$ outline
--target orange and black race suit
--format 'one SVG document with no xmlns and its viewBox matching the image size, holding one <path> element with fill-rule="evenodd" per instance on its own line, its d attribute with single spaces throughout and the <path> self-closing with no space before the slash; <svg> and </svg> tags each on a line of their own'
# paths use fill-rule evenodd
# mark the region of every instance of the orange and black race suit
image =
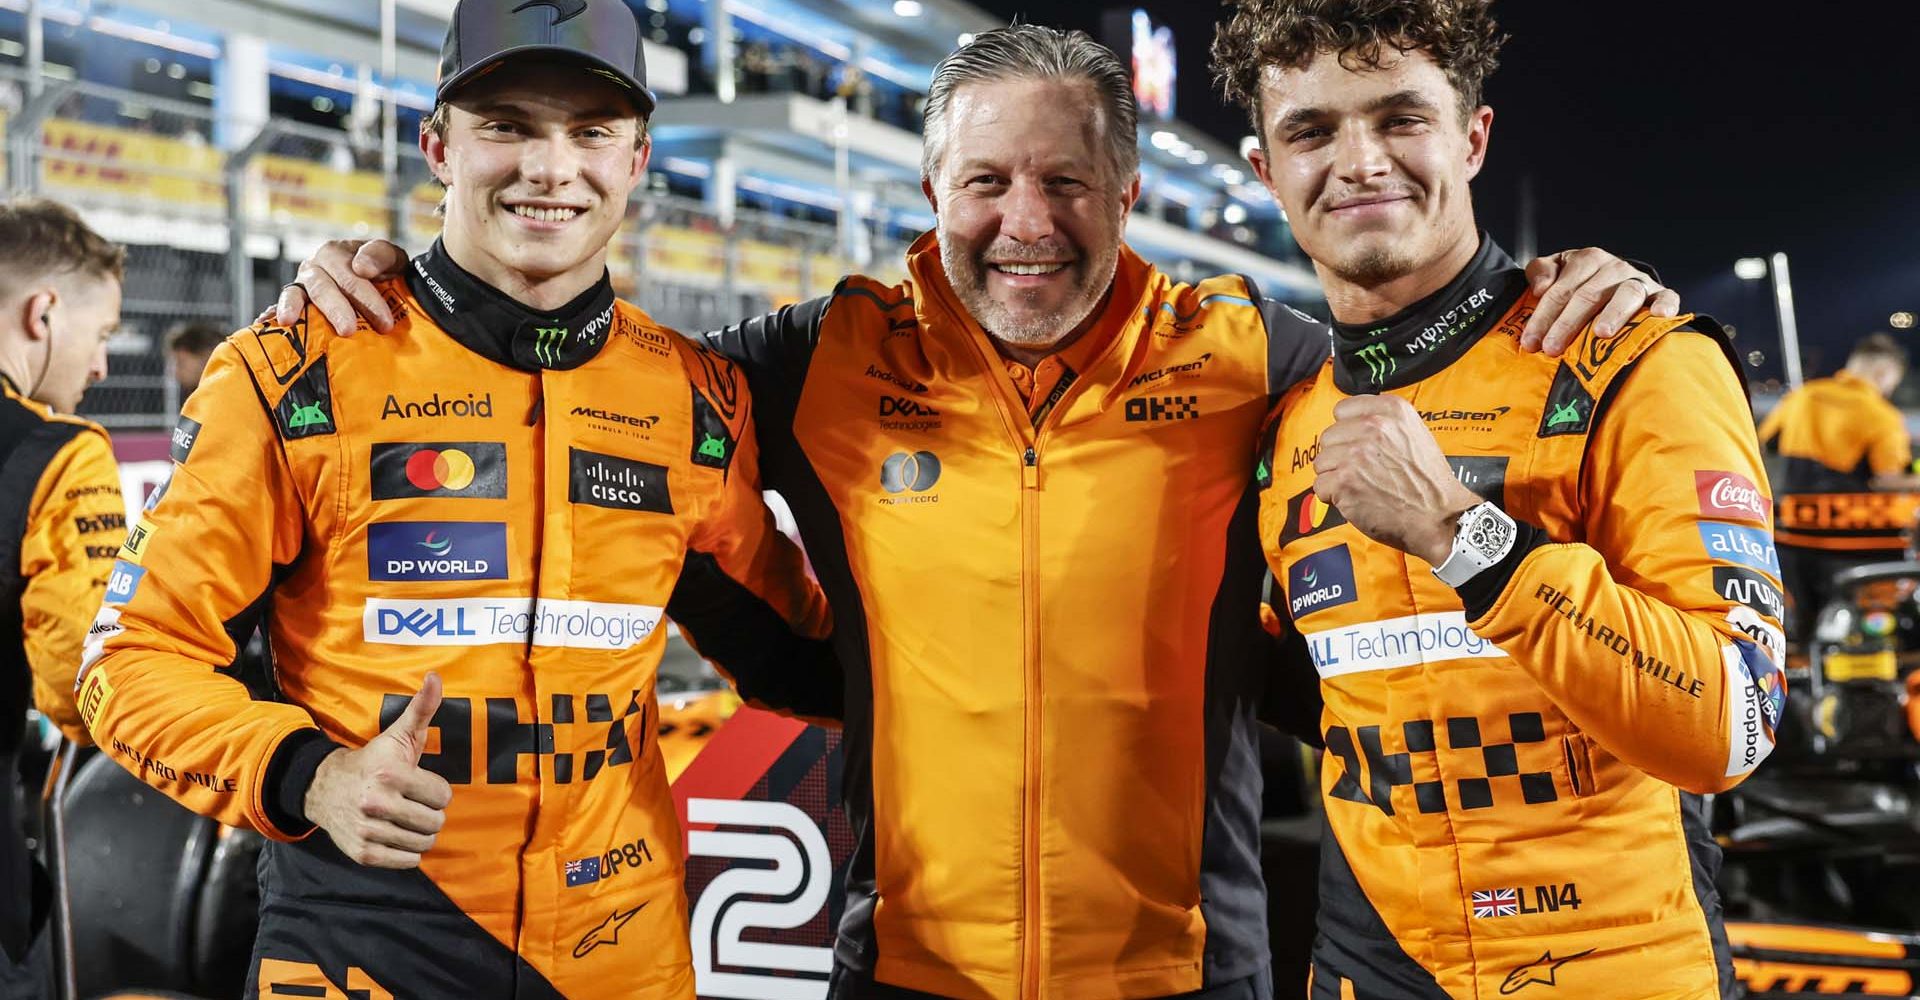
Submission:
<svg viewBox="0 0 1920 1000">
<path fill-rule="evenodd" d="M 88 741 L 73 699 L 73 680 L 94 608 L 98 606 L 125 527 L 126 516 L 117 468 L 105 430 L 89 421 L 56 413 L 22 393 L 0 374 L 0 996 L 26 971 L 16 969 L 47 912 L 47 886 L 34 872 L 19 831 L 12 791 L 26 708 L 30 703 L 74 741 Z"/>
<path fill-rule="evenodd" d="M 336 337 L 316 312 L 292 329 L 264 326 L 238 333 L 219 348 L 176 433 L 173 477 L 120 553 L 81 681 L 80 708 L 97 740 L 115 760 L 196 811 L 270 836 L 253 976 L 263 997 L 328 988 L 351 995 L 477 997 L 692 997 L 680 835 L 656 739 L 655 673 L 672 617 L 695 644 L 735 675 L 746 697 L 820 716 L 837 715 L 842 682 L 828 647 L 826 603 L 761 500 L 748 396 L 731 364 L 617 300 L 605 279 L 565 308 L 535 314 L 463 272 L 438 245 L 383 289 L 402 326 L 387 336 Z M 445 692 L 422 765 L 453 785 L 444 828 L 416 871 L 355 866 L 303 817 L 304 795 L 318 761 L 337 746 L 360 746 L 394 721 L 429 670 L 441 674 Z M 239 681 L 222 674 L 251 613 L 264 607 L 280 701 L 251 701 Z"/>
<path fill-rule="evenodd" d="M 846 278 L 831 295 L 710 335 L 711 344 L 743 365 L 756 400 L 765 479 L 787 499 L 834 610 L 835 638 L 848 674 L 845 798 L 858 839 L 836 951 L 836 994 L 1109 1000 L 1216 990 L 1219 997 L 1268 995 L 1266 903 L 1259 862 L 1260 769 L 1254 707 L 1273 669 L 1271 642 L 1256 621 L 1262 581 L 1249 455 L 1272 398 L 1327 356 L 1325 327 L 1262 297 L 1240 276 L 1179 285 L 1123 250 L 1110 295 L 1079 342 L 1028 372 L 1023 383 L 954 294 L 930 235 L 913 247 L 904 284 Z"/>
<path fill-rule="evenodd" d="M 1843 369 L 1831 378 L 1815 379 L 1784 397 L 1760 424 L 1760 441 L 1775 464 L 1778 501 L 1774 520 L 1789 594 L 1793 599 L 1793 631 L 1807 633 L 1829 593 L 1832 573 L 1854 564 L 1905 558 L 1906 536 L 1920 510 L 1920 494 L 1873 490 L 1874 476 L 1907 472 L 1914 456 L 1902 413 L 1867 381 Z"/>
<path fill-rule="evenodd" d="M 1740 377 L 1710 321 L 1639 317 L 1613 341 L 1582 332 L 1561 360 L 1518 350 L 1518 334 L 1534 303 L 1516 266 L 1488 240 L 1470 269 L 1437 294 L 1389 320 L 1335 332 L 1335 355 L 1314 379 L 1284 395 L 1260 459 L 1262 537 L 1292 625 L 1305 639 L 1325 697 L 1321 932 L 1314 951 L 1314 998 L 1562 996 L 1701 999 L 1735 995 L 1713 879 L 1719 863 L 1698 797 L 1736 785 L 1768 755 L 1783 702 L 1777 573 L 1764 474 Z M 1520 523 L 1512 554 L 1456 591 L 1436 579 L 1425 561 L 1368 539 L 1313 493 L 1318 443 L 1342 398 L 1387 392 L 1409 400 L 1438 440 L 1459 480 Z"/>
</svg>

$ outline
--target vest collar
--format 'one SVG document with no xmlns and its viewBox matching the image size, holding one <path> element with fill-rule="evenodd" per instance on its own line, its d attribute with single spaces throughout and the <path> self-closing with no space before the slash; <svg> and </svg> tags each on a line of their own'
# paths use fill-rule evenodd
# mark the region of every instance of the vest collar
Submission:
<svg viewBox="0 0 1920 1000">
<path fill-rule="evenodd" d="M 615 319 L 616 297 L 607 274 L 575 299 L 556 310 L 544 311 L 529 308 L 476 278 L 453 261 L 438 238 L 427 251 L 413 259 L 404 279 L 423 312 L 442 330 L 469 349 L 501 364 L 527 371 L 575 369 L 595 357 L 608 338 Z"/>
<path fill-rule="evenodd" d="M 1445 368 L 1492 328 L 1527 290 L 1524 273 L 1502 249 L 1483 233 L 1477 255 L 1449 285 L 1393 316 L 1369 324 L 1333 324 L 1336 387 L 1349 394 L 1378 392 L 1409 385 Z"/>
</svg>

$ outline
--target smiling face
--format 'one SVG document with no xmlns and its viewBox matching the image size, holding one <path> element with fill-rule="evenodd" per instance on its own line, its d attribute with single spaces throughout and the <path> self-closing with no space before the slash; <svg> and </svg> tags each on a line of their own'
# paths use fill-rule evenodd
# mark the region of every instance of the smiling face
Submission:
<svg viewBox="0 0 1920 1000">
<path fill-rule="evenodd" d="M 444 240 L 450 256 L 478 278 L 531 306 L 550 309 L 571 300 L 601 278 L 609 243 L 644 172 L 651 146 L 635 143 L 642 125 L 624 91 L 612 82 L 571 64 L 537 61 L 509 62 L 462 88 L 450 102 L 443 135 L 424 131 L 420 142 L 435 174 L 448 188 Z"/>
<path fill-rule="evenodd" d="M 1138 176 L 1122 176 L 1112 157 L 1095 87 L 1085 80 L 1016 78 L 965 84 L 954 91 L 945 121 L 944 161 L 922 182 L 935 210 L 942 265 L 960 301 L 988 333 L 1007 344 L 1034 349 L 1057 344 L 1078 327 L 1100 303 L 1113 279 L 1127 215 L 1139 192 Z"/>
<path fill-rule="evenodd" d="M 1332 301 L 1340 283 L 1370 289 L 1405 279 L 1439 288 L 1470 258 L 1478 242 L 1468 185 L 1484 162 L 1493 111 L 1483 105 L 1463 117 L 1455 89 L 1429 55 L 1417 50 L 1402 54 L 1385 53 L 1378 68 L 1346 65 L 1337 53 L 1321 52 L 1302 68 L 1265 67 L 1260 74 L 1259 103 L 1263 146 L 1248 153 L 1256 173 L 1285 210 L 1296 238 L 1315 263 Z"/>
</svg>

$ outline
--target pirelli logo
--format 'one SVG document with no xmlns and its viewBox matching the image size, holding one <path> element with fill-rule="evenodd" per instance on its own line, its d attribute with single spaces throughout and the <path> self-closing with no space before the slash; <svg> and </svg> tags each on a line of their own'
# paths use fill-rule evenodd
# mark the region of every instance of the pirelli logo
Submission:
<svg viewBox="0 0 1920 1000">
<path fill-rule="evenodd" d="M 78 699 L 78 708 L 83 722 L 90 730 L 94 728 L 98 719 L 112 700 L 114 690 L 104 670 L 96 668 L 89 671 L 81 689 Z"/>
</svg>

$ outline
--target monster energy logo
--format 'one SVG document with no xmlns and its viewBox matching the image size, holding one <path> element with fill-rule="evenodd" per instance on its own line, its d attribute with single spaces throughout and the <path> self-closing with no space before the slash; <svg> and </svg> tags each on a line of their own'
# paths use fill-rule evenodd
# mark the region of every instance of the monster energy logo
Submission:
<svg viewBox="0 0 1920 1000">
<path fill-rule="evenodd" d="M 1356 355 L 1368 365 L 1370 383 L 1379 385 L 1389 376 L 1397 371 L 1397 360 L 1391 356 L 1388 346 L 1383 343 L 1374 343 L 1361 348 Z"/>
<path fill-rule="evenodd" d="M 703 440 L 697 450 L 699 455 L 713 459 L 725 459 L 727 453 L 726 444 L 723 439 L 710 435 L 703 435 Z"/>
<path fill-rule="evenodd" d="M 1578 405 L 1579 401 L 1576 399 L 1557 405 L 1549 415 L 1546 421 L 1546 427 L 1551 428 L 1579 422 L 1581 418 Z"/>
<path fill-rule="evenodd" d="M 295 407 L 287 420 L 287 427 L 290 431 L 316 426 L 326 426 L 330 424 L 329 418 L 318 401 L 314 403 Z"/>
<path fill-rule="evenodd" d="M 535 350 L 536 356 L 542 365 L 550 367 L 558 363 L 559 357 L 559 349 L 564 343 L 569 333 L 568 327 L 549 327 L 547 328 L 535 328 L 536 339 Z"/>
<path fill-rule="evenodd" d="M 1271 474 L 1263 458 L 1258 464 L 1256 470 L 1256 478 L 1260 480 L 1264 481 L 1270 478 Z"/>
</svg>

